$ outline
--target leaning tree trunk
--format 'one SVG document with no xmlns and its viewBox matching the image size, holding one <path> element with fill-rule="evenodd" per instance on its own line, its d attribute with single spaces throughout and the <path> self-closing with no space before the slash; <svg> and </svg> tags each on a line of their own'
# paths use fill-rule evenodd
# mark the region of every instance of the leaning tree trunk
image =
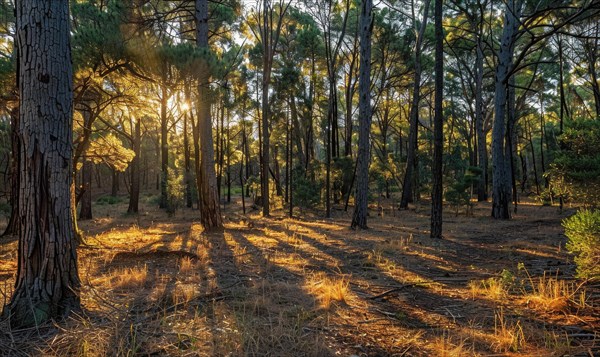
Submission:
<svg viewBox="0 0 600 357">
<path fill-rule="evenodd" d="M 356 196 L 355 206 L 351 225 L 352 229 L 357 227 L 363 229 L 367 229 L 368 197 L 368 185 L 369 177 L 368 173 L 370 157 L 370 138 L 371 116 L 372 112 L 370 90 L 371 50 L 372 20 L 372 11 L 373 5 L 372 0 L 363 0 L 361 3 L 361 10 L 359 22 L 360 50 L 359 83 L 359 138 L 357 158 Z"/>
<path fill-rule="evenodd" d="M 20 186 L 19 209 L 20 221 L 19 234 L 18 265 L 15 290 L 10 302 L 3 311 L 3 315 L 10 318 L 11 325 L 17 327 L 37 325 L 52 318 L 61 317 L 80 307 L 79 292 L 80 282 L 78 277 L 76 243 L 71 212 L 72 154 L 72 116 L 73 112 L 72 71 L 70 45 L 69 2 L 65 0 L 45 1 L 23 0 L 16 3 L 16 12 L 18 20 L 17 35 L 17 45 L 22 55 L 18 70 L 20 82 L 20 125 L 21 145 L 19 153 Z"/>
<path fill-rule="evenodd" d="M 200 189 L 200 219 L 201 223 L 205 229 L 223 228 L 223 224 L 221 215 L 219 202 L 214 161 L 214 153 L 210 107 L 209 79 L 210 75 L 207 61 L 203 61 L 200 71 L 200 76 L 198 86 L 199 99 L 198 106 L 198 129 L 201 136 L 200 141 L 200 171 L 201 177 L 197 178 L 201 180 Z M 208 0 L 196 0 L 195 4 L 197 45 L 201 50 L 209 51 L 208 40 Z"/>
</svg>

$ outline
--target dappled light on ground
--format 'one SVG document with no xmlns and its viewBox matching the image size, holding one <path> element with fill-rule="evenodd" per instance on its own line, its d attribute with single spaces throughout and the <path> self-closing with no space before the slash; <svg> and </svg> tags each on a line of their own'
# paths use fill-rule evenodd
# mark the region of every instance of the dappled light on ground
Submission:
<svg viewBox="0 0 600 357">
<path fill-rule="evenodd" d="M 566 216 L 552 207 L 523 206 L 513 221 L 499 222 L 488 219 L 489 205 L 480 204 L 472 217 L 448 217 L 446 224 L 447 233 L 443 240 L 428 239 L 426 209 L 399 212 L 369 219 L 370 231 L 350 231 L 348 215 L 329 220 L 291 219 L 276 216 L 267 220 L 255 214 L 244 217 L 230 207 L 224 232 L 205 233 L 197 223 L 197 210 L 184 210 L 167 219 L 152 209 L 138 216 L 119 215 L 125 208 L 120 206 L 99 214 L 100 219 L 81 225 L 86 233 L 86 245 L 79 247 L 83 310 L 63 324 L 13 332 L 2 322 L 1 350 L 10 355 L 159 355 L 182 356 L 205 355 L 271 355 L 275 356 L 380 355 L 417 356 L 530 355 L 543 356 L 600 353 L 599 286 L 572 279 L 574 266 L 565 252 L 560 220 Z M 9 296 L 15 270 L 16 241 L 4 237 L 0 249 L 2 260 L 0 271 L 2 296 Z"/>
</svg>

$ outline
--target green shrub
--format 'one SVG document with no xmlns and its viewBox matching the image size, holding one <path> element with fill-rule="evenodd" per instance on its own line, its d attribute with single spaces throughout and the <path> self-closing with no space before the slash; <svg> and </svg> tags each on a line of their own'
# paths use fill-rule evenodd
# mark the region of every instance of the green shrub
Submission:
<svg viewBox="0 0 600 357">
<path fill-rule="evenodd" d="M 571 253 L 575 254 L 574 260 L 577 266 L 577 276 L 583 278 L 596 279 L 600 278 L 600 210 L 593 211 L 584 209 L 579 211 L 574 215 L 564 220 L 563 225 L 568 241 L 566 247 Z"/>
<path fill-rule="evenodd" d="M 102 196 L 97 199 L 96 203 L 99 205 L 111 205 L 120 203 L 124 200 L 122 198 L 117 196 L 112 196 L 108 195 L 106 196 Z"/>
</svg>

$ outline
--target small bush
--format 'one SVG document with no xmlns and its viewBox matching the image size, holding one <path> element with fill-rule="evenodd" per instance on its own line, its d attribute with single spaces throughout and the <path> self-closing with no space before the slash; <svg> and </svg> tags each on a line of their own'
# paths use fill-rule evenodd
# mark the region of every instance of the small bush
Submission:
<svg viewBox="0 0 600 357">
<path fill-rule="evenodd" d="M 99 205 L 111 205 L 120 203 L 124 200 L 120 197 L 116 196 L 102 196 L 98 198 L 96 202 Z"/>
<path fill-rule="evenodd" d="M 600 210 L 593 211 L 584 209 L 579 211 L 574 215 L 564 220 L 563 225 L 568 241 L 566 247 L 571 253 L 575 254 L 575 262 L 577 266 L 577 276 L 583 278 L 596 279 L 600 278 Z"/>
</svg>

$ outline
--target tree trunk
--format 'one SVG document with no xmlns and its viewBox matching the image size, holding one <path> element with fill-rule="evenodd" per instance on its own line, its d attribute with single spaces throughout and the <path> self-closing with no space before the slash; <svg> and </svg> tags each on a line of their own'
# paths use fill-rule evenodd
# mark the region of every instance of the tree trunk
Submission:
<svg viewBox="0 0 600 357">
<path fill-rule="evenodd" d="M 161 138 L 160 142 L 161 164 L 160 189 L 160 196 L 159 207 L 164 209 L 168 207 L 168 155 L 169 154 L 168 147 L 168 118 L 167 114 L 168 94 L 168 90 L 164 82 L 166 81 L 165 74 L 162 79 L 162 82 L 160 86 L 161 91 L 160 112 L 160 130 Z"/>
<path fill-rule="evenodd" d="M 423 17 L 423 22 L 417 35 L 417 42 L 415 46 L 415 63 L 413 87 L 413 94 L 409 118 L 409 131 L 407 157 L 405 172 L 403 183 L 401 199 L 399 209 L 408 209 L 408 202 L 412 202 L 413 194 L 413 183 L 415 180 L 414 170 L 416 166 L 416 157 L 418 137 L 418 122 L 420 95 L 421 69 L 421 55 L 423 38 L 428 19 L 429 2 L 425 2 L 425 7 Z"/>
<path fill-rule="evenodd" d="M 201 201 L 200 208 L 200 219 L 201 223 L 205 229 L 221 229 L 223 225 L 218 197 L 216 178 L 214 163 L 214 151 L 210 108 L 211 100 L 209 90 L 209 84 L 210 74 L 208 64 L 203 60 L 199 74 L 199 78 L 198 91 L 199 95 L 198 108 L 198 131 L 202 136 L 200 139 L 200 183 L 200 197 Z M 196 43 L 199 48 L 208 51 L 208 0 L 196 0 L 195 4 L 196 24 Z"/>
<path fill-rule="evenodd" d="M 372 16 L 373 0 L 363 0 L 361 3 L 361 9 L 359 21 L 360 50 L 359 81 L 359 138 L 357 158 L 357 169 L 355 206 L 351 224 L 352 228 L 359 228 L 364 229 L 368 228 L 367 224 L 368 208 L 368 196 L 370 149 L 370 133 L 372 109 L 371 106 L 370 83 L 371 57 L 371 40 L 373 21 Z"/>
<path fill-rule="evenodd" d="M 354 43 L 346 82 L 345 95 L 345 132 L 344 155 L 349 157 L 352 156 L 352 137 L 353 129 L 352 114 L 353 110 L 352 103 L 353 95 L 355 91 L 355 81 L 353 80 L 354 76 L 356 60 L 358 56 L 356 54 L 356 37 Z"/>
<path fill-rule="evenodd" d="M 434 12 L 435 22 L 435 100 L 434 104 L 435 108 L 434 121 L 434 146 L 432 168 L 432 195 L 431 218 L 431 225 L 430 238 L 442 238 L 443 182 L 442 183 L 443 169 L 443 113 L 443 43 L 444 39 L 443 35 L 442 18 L 442 4 L 443 0 L 435 0 L 435 8 Z"/>
<path fill-rule="evenodd" d="M 484 76 L 482 39 L 478 37 L 477 42 L 476 67 L 476 78 L 475 101 L 475 113 L 477 145 L 477 150 L 478 166 L 481 170 L 481 176 L 478 183 L 477 190 L 478 202 L 487 201 L 487 192 L 486 188 L 487 176 L 487 149 L 486 136 L 484 130 L 483 99 L 483 76 Z"/>
<path fill-rule="evenodd" d="M 183 134 L 184 156 L 184 171 L 185 189 L 185 193 L 186 207 L 192 208 L 193 202 L 192 191 L 193 193 L 193 182 L 191 172 L 191 155 L 189 142 L 188 121 L 188 114 L 186 111 L 183 115 L 184 120 L 183 125 Z"/>
<path fill-rule="evenodd" d="M 130 165 L 130 171 L 131 177 L 129 206 L 127 212 L 130 213 L 138 213 L 138 209 L 140 190 L 140 167 L 141 145 L 141 128 L 140 119 L 136 117 L 134 128 L 132 135 L 132 148 L 135 154 L 135 155 Z"/>
<path fill-rule="evenodd" d="M 499 219 L 509 219 L 511 215 L 510 211 L 511 189 L 510 162 L 505 150 L 506 144 L 506 110 L 509 80 L 511 75 L 512 67 L 512 61 L 516 36 L 520 24 L 519 19 L 522 6 L 521 0 L 509 0 L 506 6 L 504 24 L 495 76 L 495 95 L 494 112 L 495 114 L 492 132 L 492 169 L 493 173 L 492 202 L 492 217 Z"/>
<path fill-rule="evenodd" d="M 111 167 L 112 177 L 111 192 L 111 196 L 115 197 L 118 195 L 119 187 L 119 173 L 116 169 Z"/>
<path fill-rule="evenodd" d="M 87 220 L 92 219 L 92 162 L 84 157 L 83 164 L 81 170 L 82 175 L 81 180 L 82 185 L 81 188 L 82 192 L 80 201 L 80 205 L 79 220 Z"/>
<path fill-rule="evenodd" d="M 19 108 L 17 105 L 11 112 L 11 153 L 10 176 L 10 196 L 11 214 L 6 228 L 2 235 L 15 235 L 19 233 L 18 229 L 20 225 L 19 218 L 19 196 L 20 174 L 19 154 L 20 150 L 20 140 L 21 136 L 19 133 L 20 128 L 19 125 Z"/>
<path fill-rule="evenodd" d="M 23 327 L 37 325 L 52 318 L 60 318 L 80 308 L 76 244 L 71 205 L 72 161 L 72 117 L 73 113 L 72 72 L 70 45 L 69 9 L 67 0 L 43 1 L 23 0 L 16 3 L 17 22 L 17 45 L 22 56 L 18 70 L 20 86 L 20 133 L 22 137 L 19 162 L 20 180 L 19 214 L 20 218 L 18 264 L 15 289 L 9 305 L 5 306 L 2 316 L 10 318 L 12 327 Z"/>
</svg>

